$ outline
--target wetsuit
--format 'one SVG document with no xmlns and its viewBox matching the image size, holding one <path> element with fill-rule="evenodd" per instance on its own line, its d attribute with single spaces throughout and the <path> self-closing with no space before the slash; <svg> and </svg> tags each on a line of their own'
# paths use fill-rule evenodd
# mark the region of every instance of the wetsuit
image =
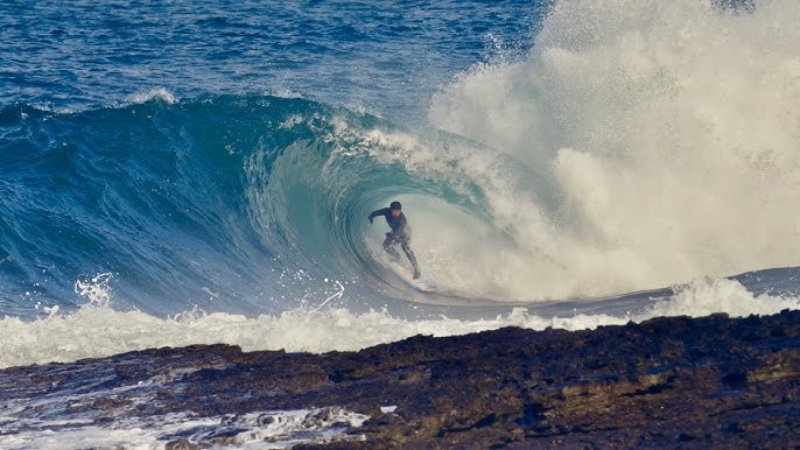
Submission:
<svg viewBox="0 0 800 450">
<path fill-rule="evenodd" d="M 414 268 L 414 278 L 419 277 L 420 273 L 415 255 L 410 247 L 411 230 L 403 213 L 401 212 L 399 217 L 394 217 L 391 212 L 391 208 L 384 208 L 372 212 L 369 216 L 370 223 L 375 218 L 383 215 L 392 231 L 387 233 L 383 245 L 384 250 L 388 253 L 395 262 L 399 261 L 400 256 L 393 246 L 399 243 Z"/>
</svg>

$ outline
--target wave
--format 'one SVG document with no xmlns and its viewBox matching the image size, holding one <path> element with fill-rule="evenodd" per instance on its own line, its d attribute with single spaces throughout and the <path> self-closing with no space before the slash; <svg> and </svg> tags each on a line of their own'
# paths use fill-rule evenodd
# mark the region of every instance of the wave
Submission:
<svg viewBox="0 0 800 450">
<path fill-rule="evenodd" d="M 716 276 L 797 264 L 793 249 L 800 244 L 791 214 L 800 204 L 796 155 L 797 50 L 781 43 L 793 42 L 795 7 L 782 1 L 736 10 L 690 0 L 662 4 L 571 0 L 553 4 L 528 55 L 517 61 L 498 59 L 463 74 L 433 98 L 429 116 L 437 130 L 410 130 L 373 116 L 302 99 L 261 96 L 213 96 L 181 101 L 161 88 L 130 98 L 131 104 L 68 114 L 17 105 L 0 110 L 4 202 L 0 227 L 2 312 L 20 314 L 47 302 L 75 308 L 84 300 L 74 292 L 74 282 L 110 272 L 119 305 L 169 315 L 197 305 L 210 310 L 249 314 L 285 310 L 305 301 L 342 300 L 365 310 L 395 298 L 425 303 L 500 301 L 522 303 L 613 295 L 683 282 L 702 275 Z M 403 202 L 415 232 L 413 245 L 425 271 L 445 287 L 443 297 L 422 296 L 409 289 L 381 265 L 380 225 L 368 227 L 366 213 L 397 198 Z"/>
<path fill-rule="evenodd" d="M 113 274 L 113 294 L 119 307 L 170 315 L 197 305 L 205 309 L 235 313 L 275 312 L 293 308 L 309 298 L 346 298 L 352 308 L 375 309 L 393 297 L 425 303 L 452 302 L 454 298 L 503 300 L 510 298 L 485 255 L 514 249 L 514 238 L 502 225 L 494 224 L 488 196 L 512 195 L 526 176 L 507 158 L 465 139 L 432 130 L 412 132 L 372 116 L 296 98 L 257 96 L 218 96 L 178 102 L 159 93 L 135 104 L 76 113 L 57 113 L 18 106 L 2 110 L 3 186 L 4 198 L 0 244 L 7 254 L 2 262 L 4 313 L 32 311 L 31 305 L 50 302 L 73 309 L 82 303 L 73 286 L 102 273 Z M 395 199 L 401 200 L 415 232 L 413 242 L 424 271 L 438 280 L 448 294 L 443 296 L 423 295 L 407 287 L 384 266 L 379 246 L 385 224 L 368 225 L 367 214 Z"/>
</svg>

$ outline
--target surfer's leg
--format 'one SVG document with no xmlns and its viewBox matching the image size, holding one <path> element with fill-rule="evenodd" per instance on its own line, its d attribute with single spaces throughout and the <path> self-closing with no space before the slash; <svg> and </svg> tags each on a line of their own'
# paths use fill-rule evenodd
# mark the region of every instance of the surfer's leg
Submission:
<svg viewBox="0 0 800 450">
<path fill-rule="evenodd" d="M 386 238 L 383 244 L 384 250 L 390 255 L 391 259 L 395 262 L 399 261 L 400 257 L 399 253 L 397 251 L 393 246 L 395 245 L 395 238 L 391 233 L 387 233 Z"/>
<path fill-rule="evenodd" d="M 420 274 L 418 265 L 417 260 L 413 251 L 410 247 L 408 239 L 401 241 L 401 247 L 411 263 L 413 267 L 414 271 L 413 279 L 419 278 Z"/>
</svg>

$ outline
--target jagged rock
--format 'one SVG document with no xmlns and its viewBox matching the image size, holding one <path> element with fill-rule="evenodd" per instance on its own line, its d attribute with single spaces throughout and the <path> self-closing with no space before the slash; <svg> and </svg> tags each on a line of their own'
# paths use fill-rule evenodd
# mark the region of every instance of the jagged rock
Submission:
<svg viewBox="0 0 800 450">
<path fill-rule="evenodd" d="M 439 338 L 419 336 L 354 352 L 334 352 L 321 355 L 268 352 L 243 353 L 236 347 L 221 345 L 152 350 L 66 364 L 11 368 L 0 372 L 0 403 L 24 396 L 52 394 L 59 389 L 96 389 L 96 377 L 102 373 L 104 386 L 123 387 L 158 379 L 152 402 L 145 404 L 130 401 L 136 389 L 123 390 L 110 398 L 96 398 L 94 402 L 72 405 L 106 420 L 133 415 L 142 416 L 187 411 L 203 416 L 244 414 L 255 411 L 342 407 L 371 417 L 334 442 L 297 445 L 303 449 L 442 448 L 507 448 L 682 447 L 689 448 L 730 447 L 792 448 L 800 444 L 800 311 L 786 311 L 774 316 L 731 319 L 722 314 L 703 318 L 659 318 L 644 323 L 605 327 L 591 331 L 503 329 L 462 336 Z M 176 437 L 169 448 L 202 448 Z"/>
</svg>

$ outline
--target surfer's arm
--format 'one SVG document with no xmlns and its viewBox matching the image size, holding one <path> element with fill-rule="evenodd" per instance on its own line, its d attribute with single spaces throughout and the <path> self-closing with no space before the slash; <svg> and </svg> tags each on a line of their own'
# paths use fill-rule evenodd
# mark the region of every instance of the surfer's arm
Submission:
<svg viewBox="0 0 800 450">
<path fill-rule="evenodd" d="M 371 213 L 368 217 L 371 223 L 375 217 L 381 216 L 385 216 L 389 210 L 388 208 L 384 208 L 382 209 L 376 210 Z"/>
</svg>

